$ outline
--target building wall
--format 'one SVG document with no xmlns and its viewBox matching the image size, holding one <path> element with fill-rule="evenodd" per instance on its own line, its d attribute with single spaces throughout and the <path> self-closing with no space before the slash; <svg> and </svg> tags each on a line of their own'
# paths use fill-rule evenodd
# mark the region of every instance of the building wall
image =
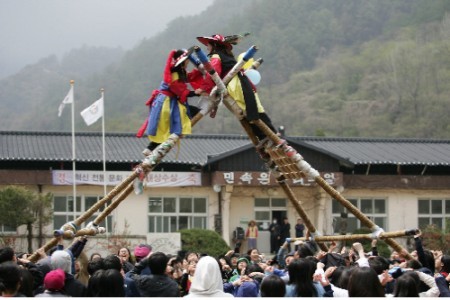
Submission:
<svg viewBox="0 0 450 300">
<path fill-rule="evenodd" d="M 357 197 L 373 197 L 386 198 L 387 200 L 388 225 L 385 231 L 394 231 L 406 229 L 413 229 L 418 227 L 418 199 L 421 198 L 448 199 L 450 194 L 450 190 L 412 190 L 390 189 L 356 189 L 352 190 L 345 190 L 342 195 L 347 198 Z"/>
<path fill-rule="evenodd" d="M 208 198 L 208 229 L 215 230 L 215 215 L 219 214 L 219 193 L 209 187 L 202 187 L 146 188 L 142 195 L 137 195 L 132 192 L 119 206 L 113 213 L 116 224 L 116 233 L 120 234 L 126 231 L 131 235 L 129 239 L 131 244 L 147 241 L 148 221 L 148 196 L 199 196 Z M 443 199 L 449 199 L 450 189 L 443 190 L 421 189 L 371 189 L 355 188 L 353 189 L 343 189 L 342 194 L 345 199 L 370 197 L 386 199 L 387 219 L 387 225 L 383 230 L 392 231 L 413 229 L 418 227 L 418 198 Z M 246 229 L 248 221 L 254 218 L 254 197 L 275 197 L 286 198 L 284 191 L 278 186 L 254 186 L 250 187 L 238 186 L 231 186 L 226 188 L 222 187 L 220 197 L 223 198 L 226 192 L 230 194 L 229 218 L 223 221 L 224 240 L 233 248 L 234 244 L 232 237 L 233 231 L 238 225 Z M 323 189 L 317 186 L 292 187 L 293 193 L 318 231 L 325 236 L 333 233 L 332 199 Z M 43 195 L 49 192 L 55 195 L 72 195 L 72 186 L 59 186 L 43 185 L 42 190 Z M 291 237 L 295 234 L 294 226 L 299 215 L 293 204 L 287 200 L 287 214 L 291 227 Z M 85 186 L 77 186 L 77 194 L 94 195 L 103 195 L 103 186 Z M 17 249 L 26 250 L 25 226 L 21 226 L 16 234 L 7 238 L 12 238 L 16 240 Z M 105 237 L 100 235 L 92 239 L 87 249 L 98 250 L 106 246 Z M 49 225 L 45 228 L 47 241 L 52 238 L 53 226 Z M 38 185 L 29 185 L 25 187 L 38 193 Z M 406 239 L 398 239 L 401 244 L 406 245 Z M 246 251 L 246 244 L 244 244 L 242 251 Z M 108 187 L 108 191 L 114 187 Z M 38 244 L 35 240 L 35 248 Z"/>
</svg>

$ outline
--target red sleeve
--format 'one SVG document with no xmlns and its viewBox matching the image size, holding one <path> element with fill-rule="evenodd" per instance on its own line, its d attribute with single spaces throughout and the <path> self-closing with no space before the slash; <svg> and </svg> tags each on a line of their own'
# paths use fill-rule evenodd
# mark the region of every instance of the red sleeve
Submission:
<svg viewBox="0 0 450 300">
<path fill-rule="evenodd" d="M 248 237 L 249 235 L 249 229 L 247 228 L 245 236 Z"/>
<path fill-rule="evenodd" d="M 196 89 L 201 88 L 204 78 L 202 73 L 197 69 L 195 69 L 193 70 L 187 74 L 188 80 L 188 81 L 194 89 Z"/>
<path fill-rule="evenodd" d="M 185 102 L 186 104 L 187 97 L 190 91 L 185 83 L 179 80 L 176 80 L 171 83 L 169 87 L 170 91 L 179 97 L 179 101 L 184 104 Z"/>
</svg>

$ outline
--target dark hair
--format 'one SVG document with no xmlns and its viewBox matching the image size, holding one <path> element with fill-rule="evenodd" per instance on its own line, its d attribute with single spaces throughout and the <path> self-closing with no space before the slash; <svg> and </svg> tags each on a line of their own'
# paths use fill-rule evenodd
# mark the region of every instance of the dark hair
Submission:
<svg viewBox="0 0 450 300">
<path fill-rule="evenodd" d="M 104 261 L 104 258 L 99 258 L 101 259 L 90 260 L 87 265 L 87 272 L 88 272 L 91 277 L 97 270 L 106 269 Z"/>
<path fill-rule="evenodd" d="M 345 289 L 349 288 L 348 287 L 349 280 L 352 273 L 355 268 L 360 268 L 355 266 L 351 266 L 349 267 L 345 267 L 345 269 L 343 269 L 341 275 L 340 275 L 337 283 L 332 283 L 339 287 Z"/>
<path fill-rule="evenodd" d="M 13 249 L 11 247 L 7 246 L 0 248 L 0 263 L 2 263 L 8 261 L 12 261 L 15 254 Z"/>
<path fill-rule="evenodd" d="M 148 259 L 148 266 L 150 269 L 152 274 L 157 275 L 163 275 L 165 272 L 168 260 L 168 258 L 165 253 L 160 252 L 156 252 L 151 255 Z"/>
<path fill-rule="evenodd" d="M 329 279 L 331 283 L 334 283 L 332 284 L 338 287 L 342 287 L 339 285 L 339 281 L 341 276 L 345 269 L 348 269 L 344 266 L 338 266 L 333 272 L 331 275 L 330 279 Z"/>
<path fill-rule="evenodd" d="M 248 275 L 254 272 L 257 272 L 264 273 L 264 270 L 257 264 L 250 264 L 246 269 L 245 274 Z"/>
<path fill-rule="evenodd" d="M 119 271 L 119 273 L 122 269 L 122 266 L 120 258 L 113 254 L 110 254 L 103 259 L 104 267 L 106 269 L 115 269 Z"/>
<path fill-rule="evenodd" d="M 441 272 L 443 272 L 450 273 L 450 255 L 444 255 L 441 257 L 442 269 L 441 267 Z"/>
<path fill-rule="evenodd" d="M 100 256 L 98 257 L 102 258 L 101 254 L 96 252 L 95 252 L 91 254 L 89 260 L 90 261 L 92 261 L 95 255 L 96 256 Z"/>
<path fill-rule="evenodd" d="M 374 256 L 376 257 L 371 257 L 368 259 L 369 265 L 377 274 L 378 275 L 382 274 L 385 270 L 389 269 L 389 261 L 385 258 L 381 256 Z"/>
<path fill-rule="evenodd" d="M 27 297 L 34 297 L 34 278 L 31 272 L 27 269 L 23 268 L 18 268 L 20 269 L 21 283 L 19 290 L 20 293 Z"/>
<path fill-rule="evenodd" d="M 279 276 L 275 275 L 269 275 L 262 280 L 260 287 L 261 297 L 284 297 L 286 292 L 286 287 L 285 283 Z"/>
<path fill-rule="evenodd" d="M 424 260 L 422 261 L 421 262 L 423 266 L 431 270 L 431 273 L 434 274 L 435 272 L 435 261 L 433 253 L 429 250 L 424 250 Z"/>
<path fill-rule="evenodd" d="M 249 256 L 250 258 L 251 253 L 253 250 L 257 250 L 258 252 L 260 251 L 256 248 L 251 248 L 247 250 L 247 256 Z"/>
<path fill-rule="evenodd" d="M 341 266 L 345 266 L 345 261 L 343 257 L 340 253 L 327 253 L 320 261 L 325 264 L 325 265 L 324 269 L 329 269 L 327 268 L 335 266 L 337 267 Z"/>
<path fill-rule="evenodd" d="M 87 296 L 92 297 L 125 297 L 124 281 L 123 277 L 119 271 L 115 269 L 108 269 L 106 270 L 97 270 L 89 279 L 87 289 Z"/>
<path fill-rule="evenodd" d="M 199 258 L 199 256 L 197 252 L 189 251 L 190 252 L 186 252 L 184 258 L 187 260 L 190 255 L 193 254 L 197 257 L 198 260 Z"/>
<path fill-rule="evenodd" d="M 411 269 L 417 270 L 423 267 L 423 265 L 417 260 L 414 259 L 407 261 L 407 267 L 409 268 L 413 268 Z"/>
<path fill-rule="evenodd" d="M 227 46 L 223 44 L 212 41 L 208 41 L 208 43 L 212 46 L 212 50 L 211 50 L 210 54 L 215 53 L 222 52 L 228 55 L 233 56 L 234 56 L 232 50 L 232 49 L 227 48 Z"/>
<path fill-rule="evenodd" d="M 314 252 L 311 246 L 307 243 L 303 243 L 298 246 L 297 254 L 298 254 L 300 258 L 304 258 L 310 256 L 314 256 Z"/>
<path fill-rule="evenodd" d="M 384 289 L 380 282 L 378 276 L 374 270 L 369 267 L 360 267 L 354 269 L 350 276 L 348 284 L 348 293 L 349 297 L 385 297 Z"/>
<path fill-rule="evenodd" d="M 300 258 L 291 262 L 288 267 L 289 279 L 289 284 L 295 285 L 296 293 L 296 297 L 318 297 L 317 291 L 313 283 L 313 275 L 315 268 L 310 260 L 304 258 Z"/>
<path fill-rule="evenodd" d="M 394 297 L 419 297 L 419 287 L 420 279 L 418 275 L 414 272 L 408 271 L 404 273 L 401 276 L 396 279 L 394 290 Z"/>
<path fill-rule="evenodd" d="M 17 292 L 18 285 L 21 281 L 21 272 L 19 267 L 15 262 L 11 261 L 6 261 L 8 262 L 1 263 L 0 266 L 0 292 Z"/>
</svg>

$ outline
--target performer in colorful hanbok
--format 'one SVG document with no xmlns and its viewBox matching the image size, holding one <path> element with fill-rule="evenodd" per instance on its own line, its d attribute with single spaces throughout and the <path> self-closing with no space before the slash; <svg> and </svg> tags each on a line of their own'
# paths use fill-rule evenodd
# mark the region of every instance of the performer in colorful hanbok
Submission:
<svg viewBox="0 0 450 300">
<path fill-rule="evenodd" d="M 238 72 L 227 85 L 227 89 L 230 96 L 236 101 L 239 106 L 246 114 L 246 119 L 250 122 L 259 118 L 262 121 L 275 133 L 277 132 L 259 99 L 255 86 L 243 72 Z M 242 37 L 241 35 L 225 36 L 217 34 L 212 36 L 196 37 L 202 44 L 206 45 L 209 53 L 208 56 L 212 65 L 221 78 L 224 78 L 227 73 L 233 68 L 237 61 L 232 51 L 233 45 L 236 45 Z M 209 93 L 215 85 L 210 76 L 207 76 L 200 87 L 202 92 Z M 261 142 L 265 137 L 264 133 L 255 125 L 251 124 L 252 129 L 254 134 L 258 137 Z"/>
<path fill-rule="evenodd" d="M 150 141 L 149 145 L 142 153 L 148 157 L 156 147 L 167 139 L 169 135 L 174 133 L 180 136 L 191 134 L 191 124 L 190 120 L 198 111 L 197 107 L 188 105 L 188 97 L 198 96 L 200 92 L 190 90 L 187 85 L 188 79 L 188 74 L 186 70 L 189 60 L 187 59 L 190 53 L 186 50 L 173 50 L 169 53 L 163 75 L 163 80 L 158 90 L 154 90 L 150 98 L 146 103 L 150 108 L 149 116 L 139 130 L 136 136 L 140 137 L 147 135 Z"/>
</svg>

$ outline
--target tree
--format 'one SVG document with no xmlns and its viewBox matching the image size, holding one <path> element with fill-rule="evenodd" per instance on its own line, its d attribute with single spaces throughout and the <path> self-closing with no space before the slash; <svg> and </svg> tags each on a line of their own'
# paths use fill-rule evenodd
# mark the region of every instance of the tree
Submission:
<svg viewBox="0 0 450 300">
<path fill-rule="evenodd" d="M 230 250 L 227 244 L 217 232 L 211 230 L 201 229 L 184 229 L 179 231 L 181 234 L 182 250 L 190 252 L 207 253 L 210 255 L 215 257 L 225 253 Z"/>
<path fill-rule="evenodd" d="M 52 196 L 48 194 L 44 196 L 35 193 L 23 187 L 15 186 L 8 186 L 0 191 L 0 224 L 7 225 L 16 228 L 21 225 L 26 225 L 27 229 L 28 252 L 32 253 L 33 224 L 37 221 L 39 221 L 39 228 L 40 234 L 42 237 L 42 228 L 51 218 L 52 214 L 47 213 L 51 205 Z"/>
<path fill-rule="evenodd" d="M 38 247 L 42 247 L 44 239 L 43 236 L 43 230 L 44 226 L 48 224 L 49 222 L 53 220 L 53 209 L 52 211 L 53 195 L 50 193 L 44 194 L 46 195 L 39 194 L 37 198 L 34 199 L 31 206 L 32 211 L 36 219 L 38 228 Z M 28 244 L 31 245 L 32 241 L 31 240 L 31 234 L 29 234 Z"/>
</svg>

